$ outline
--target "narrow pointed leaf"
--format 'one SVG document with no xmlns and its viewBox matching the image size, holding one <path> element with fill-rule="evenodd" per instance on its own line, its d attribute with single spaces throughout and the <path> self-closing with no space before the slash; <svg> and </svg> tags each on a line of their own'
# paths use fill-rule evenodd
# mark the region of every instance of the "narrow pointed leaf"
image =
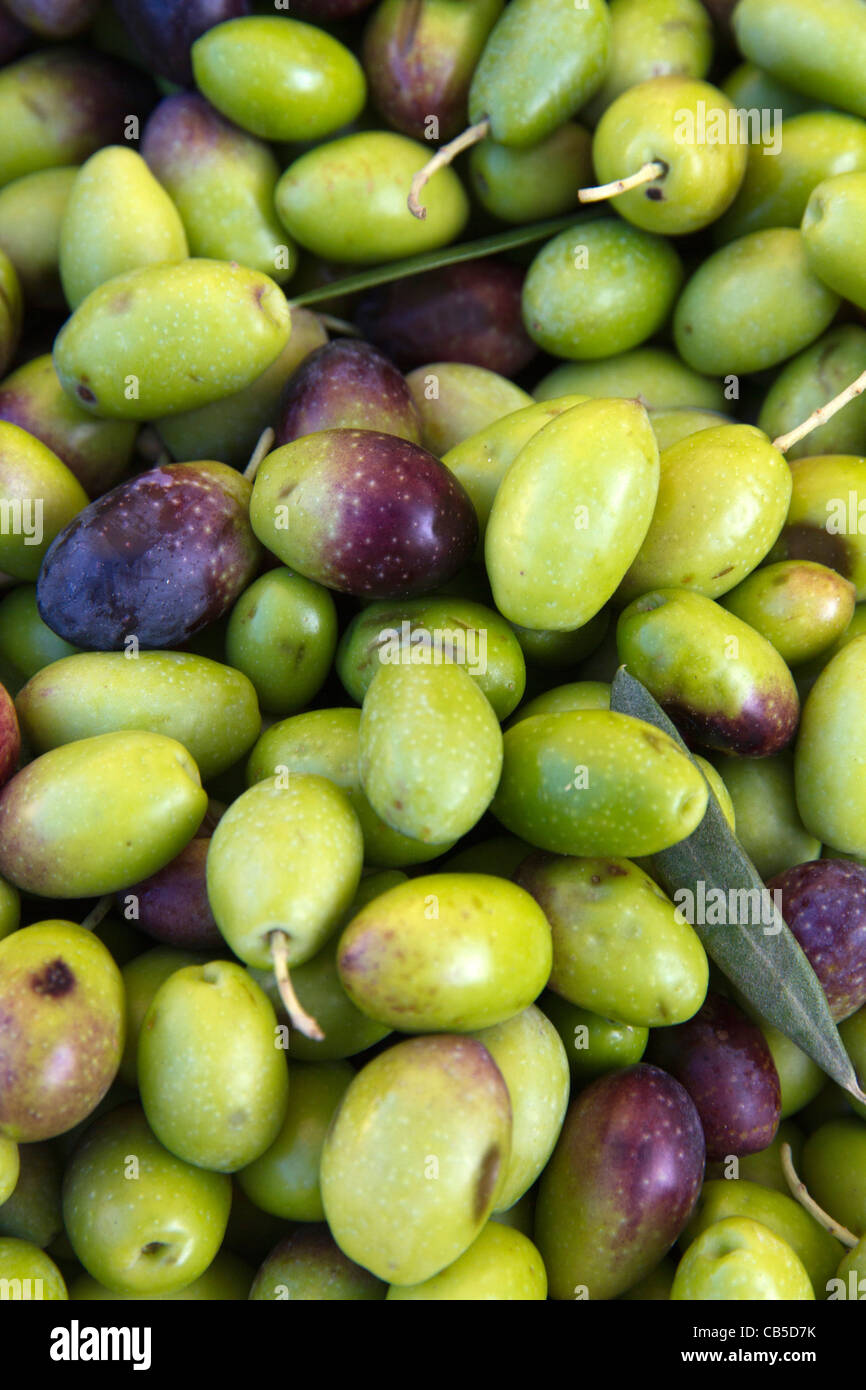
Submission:
<svg viewBox="0 0 866 1390">
<path fill-rule="evenodd" d="M 506 230 L 478 240 L 449 246 L 379 266 L 370 267 L 344 279 L 289 297 L 291 305 L 304 307 L 446 266 L 497 254 L 552 237 L 568 228 L 596 218 L 601 214 L 575 212 L 571 215 Z"/>
<path fill-rule="evenodd" d="M 762 893 L 761 899 L 736 900 L 766 903 L 760 923 L 695 924 L 694 928 L 715 963 L 761 1017 L 787 1036 L 829 1076 L 858 1100 L 866 1100 L 832 1017 L 820 982 L 791 930 L 783 920 L 756 869 L 729 828 L 715 796 L 711 792 L 703 821 L 687 839 L 653 856 L 653 868 L 670 896 L 685 888 L 697 896 L 701 882 L 707 898 L 715 890 L 722 890 L 728 903 L 730 890 Z M 611 708 L 649 723 L 671 736 L 684 751 L 691 756 L 676 728 L 643 684 L 620 667 L 612 685 Z"/>
</svg>

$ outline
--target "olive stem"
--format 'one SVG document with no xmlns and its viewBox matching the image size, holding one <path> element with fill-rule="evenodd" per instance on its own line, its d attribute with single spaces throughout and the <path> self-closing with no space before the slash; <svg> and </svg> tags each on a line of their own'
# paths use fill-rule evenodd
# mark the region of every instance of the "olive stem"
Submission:
<svg viewBox="0 0 866 1390">
<path fill-rule="evenodd" d="M 80 924 L 82 928 L 89 931 L 93 930 L 101 923 L 112 907 L 114 900 L 113 894 L 102 896 Z"/>
<path fill-rule="evenodd" d="M 243 474 L 246 479 L 252 482 L 255 478 L 260 465 L 263 460 L 270 451 L 275 438 L 275 432 L 271 427 L 267 427 L 260 436 Z"/>
<path fill-rule="evenodd" d="M 146 424 L 140 431 L 135 442 L 136 452 L 147 461 L 148 467 L 160 466 L 163 458 L 170 462 L 169 457 L 161 438 L 154 427 Z"/>
<path fill-rule="evenodd" d="M 774 447 L 784 453 L 815 429 L 827 421 L 846 405 L 866 390 L 866 370 L 860 376 L 829 402 L 817 408 L 808 418 L 795 428 L 773 440 Z"/>
<path fill-rule="evenodd" d="M 293 1026 L 307 1037 L 316 1041 L 322 1041 L 325 1035 L 315 1019 L 303 1007 L 298 999 L 291 981 L 288 966 L 288 953 L 289 939 L 285 932 L 277 929 L 270 933 L 271 950 L 276 980 L 282 1001 Z"/>
<path fill-rule="evenodd" d="M 850 1249 L 858 1245 L 860 1239 L 843 1225 L 837 1222 L 819 1206 L 809 1193 L 805 1185 L 798 1176 L 793 1164 L 791 1145 L 785 1142 L 781 1147 L 781 1160 L 784 1174 L 792 1195 L 827 1231 Z"/>
<path fill-rule="evenodd" d="M 359 338 L 362 336 L 360 331 L 355 325 L 348 321 L 325 313 L 314 311 L 317 318 L 324 328 L 341 335 Z"/>
<path fill-rule="evenodd" d="M 456 157 L 466 149 L 482 141 L 489 135 L 491 126 L 490 119 L 485 117 L 482 121 L 470 126 L 453 140 L 440 147 L 436 153 L 413 178 L 408 199 L 408 206 L 411 213 L 420 220 L 425 220 L 428 211 L 419 201 L 419 195 L 425 186 L 439 169 L 451 164 Z"/>
<path fill-rule="evenodd" d="M 585 203 L 597 202 L 616 197 L 635 188 L 660 178 L 667 172 L 667 165 L 659 161 L 653 161 L 644 165 L 636 172 L 628 177 L 611 182 L 604 185 L 580 189 L 577 196 L 580 202 Z"/>
</svg>

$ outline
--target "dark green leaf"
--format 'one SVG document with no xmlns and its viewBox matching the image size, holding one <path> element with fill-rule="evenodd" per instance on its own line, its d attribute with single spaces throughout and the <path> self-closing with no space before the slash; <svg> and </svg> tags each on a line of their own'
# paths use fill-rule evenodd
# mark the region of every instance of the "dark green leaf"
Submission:
<svg viewBox="0 0 866 1390">
<path fill-rule="evenodd" d="M 769 919 L 754 923 L 707 925 L 696 921 L 693 927 L 719 968 L 763 1019 L 783 1033 L 812 1058 L 822 1070 L 857 1099 L 866 1100 L 831 1015 L 824 992 L 809 961 L 768 895 L 766 899 Z M 730 830 L 714 794 L 710 795 L 706 814 L 697 829 L 683 841 L 653 856 L 653 867 L 669 896 L 684 888 L 698 895 L 700 882 L 706 895 L 721 889 L 726 896 L 731 890 L 764 891 L 764 883 Z M 670 735 L 685 752 L 689 752 L 675 727 L 646 688 L 621 666 L 612 685 L 611 708 L 649 723 Z"/>
<path fill-rule="evenodd" d="M 597 218 L 599 213 L 576 213 L 572 215 L 502 231 L 488 237 L 471 242 L 449 246 L 398 261 L 375 267 L 370 267 L 344 279 L 307 291 L 295 297 L 288 296 L 293 305 L 304 307 L 449 265 L 493 255 L 549 238 L 568 228 Z"/>
</svg>

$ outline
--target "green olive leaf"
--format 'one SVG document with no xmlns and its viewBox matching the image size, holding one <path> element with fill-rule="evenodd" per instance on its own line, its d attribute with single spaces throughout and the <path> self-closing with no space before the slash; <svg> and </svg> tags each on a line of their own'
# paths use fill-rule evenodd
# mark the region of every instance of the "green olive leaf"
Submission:
<svg viewBox="0 0 866 1390">
<path fill-rule="evenodd" d="M 446 266 L 497 254 L 552 237 L 572 226 L 596 219 L 600 213 L 575 213 L 567 216 L 502 231 L 482 239 L 449 246 L 379 266 L 368 268 L 344 279 L 320 286 L 293 297 L 289 294 L 289 301 L 293 306 L 304 307 Z"/>
<path fill-rule="evenodd" d="M 697 829 L 683 841 L 653 856 L 653 868 L 670 896 L 687 889 L 697 898 L 721 889 L 727 903 L 731 890 L 763 895 L 737 901 L 762 902 L 759 922 L 711 924 L 692 923 L 711 958 L 762 1018 L 786 1035 L 828 1075 L 859 1101 L 866 1099 L 833 1020 L 822 987 L 810 963 L 774 903 L 756 869 L 729 828 L 714 793 L 710 792 L 706 814 Z M 642 720 L 667 733 L 691 757 L 676 728 L 646 688 L 623 667 L 618 669 L 612 685 L 611 709 Z"/>
</svg>

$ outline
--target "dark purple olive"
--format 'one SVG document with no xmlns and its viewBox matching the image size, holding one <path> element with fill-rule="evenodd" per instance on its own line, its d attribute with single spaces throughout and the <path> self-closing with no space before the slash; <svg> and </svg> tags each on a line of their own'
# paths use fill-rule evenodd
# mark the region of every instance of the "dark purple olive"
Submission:
<svg viewBox="0 0 866 1390">
<path fill-rule="evenodd" d="M 808 958 L 824 990 L 834 1019 L 838 1022 L 856 1012 L 866 1001 L 866 867 L 847 860 L 822 859 L 799 864 L 768 880 L 770 890 L 780 890 L 782 915 Z"/>
<path fill-rule="evenodd" d="M 273 451 L 263 462 L 256 478 L 250 512 L 253 530 L 263 544 L 291 569 L 332 589 L 371 599 L 402 598 L 433 591 L 469 562 L 478 537 L 477 517 L 471 500 L 455 476 L 427 450 L 391 434 L 355 429 L 334 429 L 308 435 Z"/>
<path fill-rule="evenodd" d="M 177 857 L 155 875 L 117 894 L 118 906 L 125 911 L 129 897 L 137 898 L 137 927 L 153 939 L 180 949 L 198 951 L 225 947 L 225 942 L 213 918 L 206 890 L 205 867 L 210 840 L 197 837 L 190 841 Z"/>
<path fill-rule="evenodd" d="M 45 555 L 37 583 L 37 605 L 42 618 L 52 630 L 79 647 L 98 650 L 122 650 L 128 637 L 135 637 L 142 649 L 174 647 L 225 614 L 257 573 L 262 554 L 249 525 L 250 483 L 227 465 L 210 461 L 154 468 L 122 484 L 85 508 L 54 540 Z"/>
<path fill-rule="evenodd" d="M 190 50 L 192 43 L 210 28 L 225 21 L 252 13 L 249 0 L 114 0 L 116 11 L 140 51 L 147 66 L 151 71 L 180 85 L 189 85 L 192 81 Z"/>
<path fill-rule="evenodd" d="M 384 0 L 373 13 L 364 33 L 362 57 L 373 103 L 389 126 L 415 139 L 450 140 L 468 124 L 468 95 L 471 79 L 489 33 L 501 11 L 501 0 L 478 0 L 474 3 L 442 5 L 441 0 Z"/>
<path fill-rule="evenodd" d="M 700 1192 L 704 1170 L 704 1137 L 696 1108 L 683 1086 L 658 1068 L 640 1063 L 598 1079 L 581 1092 L 569 1107 L 557 1146 L 540 1180 L 536 1209 L 534 1238 L 547 1270 L 552 1299 L 613 1299 L 652 1272 L 685 1227 Z"/>
<path fill-rule="evenodd" d="M 646 1058 L 678 1079 L 690 1094 L 700 1116 L 705 1136 L 708 1161 L 758 1152 L 772 1143 L 779 1125 L 781 1106 L 780 1082 L 770 1049 L 760 1029 L 732 1001 L 711 992 L 700 1010 L 686 1023 L 651 1031 Z"/>
<path fill-rule="evenodd" d="M 719 33 L 728 43 L 733 42 L 734 38 L 731 19 L 738 0 L 702 0 L 704 7 L 709 13 L 716 25 Z"/>
<path fill-rule="evenodd" d="M 16 20 L 0 1 L 0 66 L 4 66 L 21 54 L 34 38 L 31 32 Z"/>
<path fill-rule="evenodd" d="M 432 361 L 457 361 L 479 366 L 506 376 L 514 376 L 532 360 L 538 350 L 523 327 L 521 300 L 524 269 L 492 258 L 448 266 L 368 291 L 356 306 L 355 321 L 364 336 L 377 345 L 405 371 Z"/>
<path fill-rule="evenodd" d="M 421 444 L 421 421 L 407 384 L 401 372 L 380 352 L 368 343 L 344 338 L 332 341 L 312 352 L 303 362 L 288 382 L 282 401 L 276 436 L 277 445 L 286 444 L 311 433 L 327 429 L 350 428 L 381 431 Z"/>
<path fill-rule="evenodd" d="M 81 33 L 92 24 L 101 0 L 3 0 L 0 10 L 4 7 L 16 19 L 40 36 L 55 40 L 67 39 Z"/>
</svg>

